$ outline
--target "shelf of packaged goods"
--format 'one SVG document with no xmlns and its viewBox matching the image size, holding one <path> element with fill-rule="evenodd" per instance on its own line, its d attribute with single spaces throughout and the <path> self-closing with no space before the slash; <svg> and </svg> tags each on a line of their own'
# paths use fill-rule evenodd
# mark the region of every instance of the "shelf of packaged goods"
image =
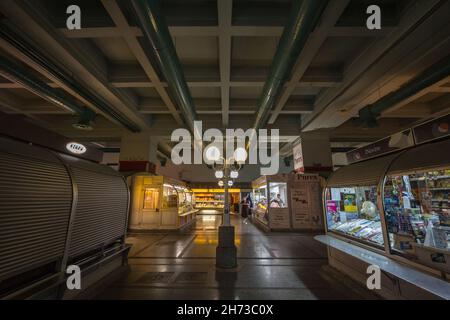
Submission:
<svg viewBox="0 0 450 320">
<path fill-rule="evenodd" d="M 410 178 L 410 181 L 416 181 L 435 180 L 446 179 L 450 179 L 450 175 L 440 175 L 442 176 L 430 177 L 424 177 L 414 178 Z"/>
<path fill-rule="evenodd" d="M 430 179 L 450 179 L 450 175 L 440 175 L 442 176 L 437 176 L 433 178 Z"/>
</svg>

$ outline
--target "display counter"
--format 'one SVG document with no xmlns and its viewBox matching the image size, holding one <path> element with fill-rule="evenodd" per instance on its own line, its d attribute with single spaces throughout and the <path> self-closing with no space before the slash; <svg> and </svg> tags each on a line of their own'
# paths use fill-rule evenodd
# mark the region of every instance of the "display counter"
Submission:
<svg viewBox="0 0 450 320">
<path fill-rule="evenodd" d="M 183 182 L 161 176 L 153 176 L 145 174 L 137 174 L 131 177 L 131 200 L 129 229 L 134 230 L 150 230 L 171 229 L 175 230 L 183 228 L 195 221 L 195 215 L 198 210 L 194 209 L 194 195 Z"/>
<path fill-rule="evenodd" d="M 224 189 L 216 188 L 194 188 L 192 190 L 195 196 L 195 208 L 201 210 L 217 210 L 215 214 L 222 214 L 224 206 Z M 228 188 L 229 196 L 229 202 L 231 210 L 233 211 L 234 205 L 236 203 L 238 204 L 240 201 L 240 194 L 241 190 L 237 188 Z"/>
<path fill-rule="evenodd" d="M 450 274 L 450 139 L 422 145 L 393 154 L 357 163 L 341 168 L 330 176 L 324 191 L 324 208 L 328 235 L 349 239 L 354 244 L 360 245 L 387 256 L 439 275 Z"/>
</svg>

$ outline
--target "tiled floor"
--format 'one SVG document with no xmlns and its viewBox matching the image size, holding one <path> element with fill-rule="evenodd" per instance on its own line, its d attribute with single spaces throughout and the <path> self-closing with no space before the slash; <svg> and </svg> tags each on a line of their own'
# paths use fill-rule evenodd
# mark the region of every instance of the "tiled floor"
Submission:
<svg viewBox="0 0 450 320">
<path fill-rule="evenodd" d="M 323 267 L 327 265 L 326 248 L 314 239 L 311 234 L 289 233 L 263 233 L 251 223 L 236 216 L 232 216 L 232 223 L 235 227 L 239 266 L 234 272 L 226 271 L 217 271 L 215 267 L 215 252 L 217 244 L 217 227 L 221 222 L 221 215 L 198 215 L 196 223 L 191 230 L 181 234 L 131 234 L 127 242 L 134 244 L 129 256 L 130 271 L 127 276 L 114 284 L 99 295 L 97 299 L 311 299 L 354 299 L 363 298 L 334 278 L 327 275 Z"/>
</svg>

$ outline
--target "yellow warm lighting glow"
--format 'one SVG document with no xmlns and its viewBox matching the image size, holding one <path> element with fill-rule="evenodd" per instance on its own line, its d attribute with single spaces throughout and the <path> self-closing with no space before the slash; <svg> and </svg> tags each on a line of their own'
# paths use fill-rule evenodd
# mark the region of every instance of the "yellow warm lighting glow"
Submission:
<svg viewBox="0 0 450 320">
<path fill-rule="evenodd" d="M 209 193 L 207 192 L 214 193 L 224 193 L 224 189 L 215 189 L 217 188 L 211 189 L 195 189 L 195 188 L 191 190 L 195 193 Z M 237 193 L 241 192 L 241 189 L 237 188 L 230 188 L 229 187 L 228 192 L 233 193 Z"/>
</svg>

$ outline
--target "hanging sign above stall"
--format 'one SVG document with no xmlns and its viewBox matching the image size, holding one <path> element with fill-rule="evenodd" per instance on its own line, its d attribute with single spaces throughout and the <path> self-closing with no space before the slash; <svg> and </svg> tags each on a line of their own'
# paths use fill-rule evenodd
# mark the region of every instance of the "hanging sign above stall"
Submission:
<svg viewBox="0 0 450 320">
<path fill-rule="evenodd" d="M 302 145 L 303 144 L 299 143 L 293 147 L 293 154 L 294 168 L 295 172 L 299 173 L 303 173 L 305 172 L 303 156 Z"/>
<path fill-rule="evenodd" d="M 450 135 L 450 113 L 444 116 L 421 124 L 417 126 L 413 127 L 414 136 L 416 144 L 419 144 L 442 138 Z"/>
<path fill-rule="evenodd" d="M 414 141 L 412 131 L 411 129 L 408 129 L 385 138 L 360 148 L 351 151 L 346 154 L 348 163 L 350 164 L 382 155 L 390 153 L 410 147 L 414 145 Z"/>
</svg>

